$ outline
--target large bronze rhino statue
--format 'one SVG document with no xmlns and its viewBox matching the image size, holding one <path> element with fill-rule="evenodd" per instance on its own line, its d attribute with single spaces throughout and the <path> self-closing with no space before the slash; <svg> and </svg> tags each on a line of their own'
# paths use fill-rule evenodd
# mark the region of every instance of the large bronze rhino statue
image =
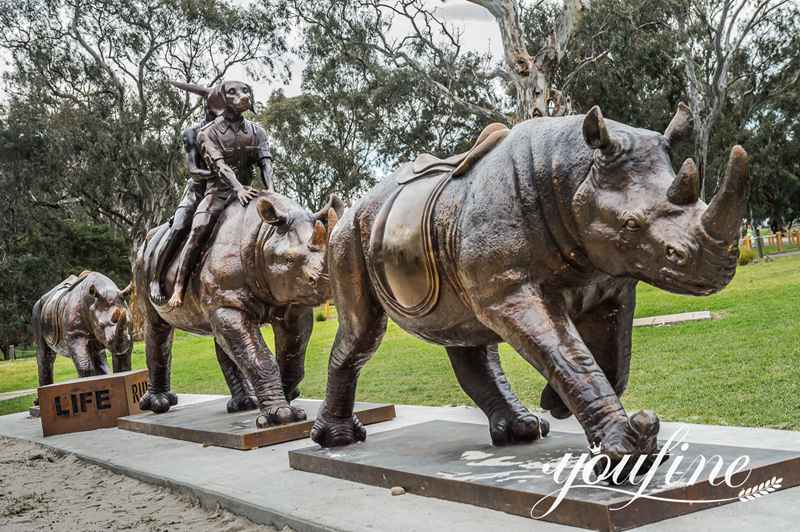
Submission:
<svg viewBox="0 0 800 532">
<path fill-rule="evenodd" d="M 114 372 L 129 371 L 131 367 L 132 337 L 131 317 L 126 300 L 130 291 L 130 286 L 121 291 L 112 280 L 100 273 L 87 271 L 78 276 L 72 275 L 42 296 L 34 305 L 32 313 L 32 327 L 37 348 L 39 386 L 53 384 L 53 367 L 57 352 L 73 360 L 79 377 L 109 374 L 105 350 L 112 354 L 112 367 Z"/>
<path fill-rule="evenodd" d="M 336 222 L 342 203 L 332 196 L 327 206 L 315 214 L 282 195 L 263 192 L 245 207 L 236 202 L 229 203 L 220 216 L 205 252 L 190 277 L 183 303 L 180 307 L 153 304 L 148 290 L 136 290 L 136 302 L 144 318 L 144 339 L 151 386 L 140 402 L 141 409 L 162 413 L 177 403 L 177 396 L 169 390 L 173 332 L 175 328 L 214 337 L 216 354 L 231 394 L 227 409 L 232 412 L 261 408 L 255 423 L 260 427 L 305 419 L 304 411 L 289 404 L 298 394 L 297 387 L 304 375 L 304 355 L 313 327 L 313 307 L 325 301 L 330 295 L 326 258 L 328 234 Z M 152 279 L 159 241 L 167 233 L 168 223 L 151 231 L 138 251 L 134 272 L 136 286 L 147 287 Z M 263 323 L 270 323 L 274 332 L 277 358 L 272 355 L 259 329 Z M 165 271 L 163 283 L 170 290 L 174 283 L 177 266 L 174 258 Z"/>
<path fill-rule="evenodd" d="M 687 159 L 676 176 L 671 163 L 670 148 L 689 131 L 688 109 L 682 104 L 664 134 L 604 120 L 597 106 L 585 115 L 527 120 L 506 131 L 495 129 L 468 154 L 440 161 L 427 155 L 399 168 L 345 213 L 331 236 L 329 252 L 330 273 L 340 324 L 330 357 L 325 401 L 311 433 L 314 440 L 324 446 L 338 446 L 365 439 L 365 430 L 352 413 L 359 372 L 380 344 L 389 317 L 409 333 L 446 348 L 460 385 L 489 418 L 491 439 L 496 445 L 534 440 L 548 432 L 547 424 L 528 411 L 513 392 L 499 363 L 497 344 L 506 341 L 548 380 L 540 404 L 558 418 L 575 414 L 591 444 L 598 443 L 613 462 L 625 454 L 640 455 L 655 452 L 659 418 L 647 411 L 628 416 L 619 400 L 628 380 L 636 283 L 641 280 L 676 293 L 706 295 L 722 289 L 734 275 L 738 255 L 737 238 L 746 199 L 747 182 L 746 153 L 739 145 L 733 148 L 724 182 L 710 206 L 698 199 L 698 178 L 694 163 Z"/>
</svg>

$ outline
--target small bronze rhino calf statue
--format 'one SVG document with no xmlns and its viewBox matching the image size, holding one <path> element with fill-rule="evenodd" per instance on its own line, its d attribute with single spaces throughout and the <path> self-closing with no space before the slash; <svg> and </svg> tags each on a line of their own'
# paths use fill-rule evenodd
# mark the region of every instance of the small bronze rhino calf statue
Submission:
<svg viewBox="0 0 800 532">
<path fill-rule="evenodd" d="M 289 404 L 298 394 L 297 387 L 304 375 L 304 356 L 313 326 L 313 307 L 325 301 L 330 295 L 326 258 L 328 236 L 343 206 L 335 196 L 319 213 L 312 213 L 288 198 L 272 192 L 263 192 L 245 207 L 236 202 L 229 203 L 220 216 L 205 253 L 190 274 L 182 306 L 156 305 L 147 290 L 137 290 L 137 302 L 144 318 L 145 347 L 150 378 L 149 390 L 140 402 L 141 409 L 163 414 L 177 403 L 177 396 L 169 390 L 173 332 L 176 328 L 214 337 L 216 354 L 231 394 L 227 409 L 232 412 L 261 408 L 255 424 L 261 427 L 306 419 L 304 411 Z M 165 224 L 151 231 L 139 250 L 134 269 L 136 286 L 146 287 L 151 283 L 158 257 L 152 253 L 169 229 Z M 259 326 L 270 322 L 274 333 L 277 357 L 273 356 L 262 336 Z M 175 282 L 178 259 L 174 258 L 164 271 L 163 284 L 170 291 Z"/>
<path fill-rule="evenodd" d="M 98 272 L 84 272 L 79 276 L 70 276 L 40 298 L 34 305 L 32 315 L 32 326 L 37 349 L 39 386 L 53 384 L 53 367 L 57 352 L 72 359 L 80 377 L 109 374 L 105 351 L 111 352 L 113 372 L 129 371 L 131 367 L 132 336 L 131 317 L 126 300 L 130 292 L 130 285 L 121 291 L 112 280 Z"/>
<path fill-rule="evenodd" d="M 339 317 L 339 329 L 330 355 L 326 399 L 310 435 L 322 446 L 345 445 L 365 438 L 365 430 L 352 413 L 359 372 L 380 344 L 389 317 L 409 333 L 445 347 L 460 385 L 489 418 L 491 438 L 496 445 L 535 440 L 546 434 L 548 425 L 528 411 L 513 392 L 500 365 L 497 343 L 507 342 L 548 380 L 540 404 L 558 418 L 575 414 L 591 444 L 598 444 L 615 465 L 624 454 L 645 455 L 657 451 L 658 417 L 647 411 L 628 416 L 619 400 L 628 380 L 636 283 L 641 280 L 676 293 L 706 295 L 722 289 L 734 277 L 739 228 L 747 197 L 746 152 L 734 146 L 721 188 L 709 206 L 698 198 L 698 176 L 693 162 L 687 159 L 676 176 L 671 164 L 670 147 L 689 132 L 688 109 L 682 105 L 664 134 L 604 120 L 597 106 L 586 115 L 557 118 L 536 118 L 519 124 L 460 176 L 455 170 L 464 157 L 403 166 L 379 184 L 344 215 L 331 236 L 329 255 L 332 288 Z"/>
</svg>

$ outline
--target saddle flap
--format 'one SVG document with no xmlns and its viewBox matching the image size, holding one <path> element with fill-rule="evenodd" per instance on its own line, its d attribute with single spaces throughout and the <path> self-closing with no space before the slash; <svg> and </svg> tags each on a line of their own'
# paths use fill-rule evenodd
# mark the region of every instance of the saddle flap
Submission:
<svg viewBox="0 0 800 532">
<path fill-rule="evenodd" d="M 398 189 L 385 203 L 377 215 L 370 239 L 370 249 L 369 272 L 376 290 L 381 294 L 383 300 L 396 312 L 406 317 L 419 317 L 431 311 L 438 302 L 440 281 L 432 233 L 431 218 L 439 194 L 449 180 L 449 174 L 442 174 L 439 179 L 423 179 L 412 182 Z"/>
</svg>

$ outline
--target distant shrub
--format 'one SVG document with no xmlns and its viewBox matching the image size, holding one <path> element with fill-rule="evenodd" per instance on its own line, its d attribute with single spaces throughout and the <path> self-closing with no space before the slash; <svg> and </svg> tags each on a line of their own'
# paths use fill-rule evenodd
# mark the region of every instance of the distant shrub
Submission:
<svg viewBox="0 0 800 532">
<path fill-rule="evenodd" d="M 741 267 L 750 263 L 756 258 L 756 254 L 754 250 L 750 249 L 740 249 L 738 263 Z"/>
<path fill-rule="evenodd" d="M 326 317 L 323 311 L 318 311 L 315 316 L 315 318 L 317 322 L 321 322 L 326 321 Z"/>
</svg>

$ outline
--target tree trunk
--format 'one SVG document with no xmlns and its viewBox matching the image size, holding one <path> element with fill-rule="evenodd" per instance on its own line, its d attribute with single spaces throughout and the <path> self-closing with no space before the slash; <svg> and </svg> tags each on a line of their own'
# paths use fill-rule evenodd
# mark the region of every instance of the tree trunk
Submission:
<svg viewBox="0 0 800 532">
<path fill-rule="evenodd" d="M 568 0 L 564 2 L 564 7 L 556 30 L 550 35 L 549 42 L 542 44 L 542 49 L 533 57 L 525 47 L 525 40 L 519 17 L 516 0 L 467 0 L 485 8 L 493 15 L 499 27 L 504 49 L 504 61 L 512 84 L 516 94 L 516 120 L 520 121 L 539 116 L 546 116 L 550 114 L 548 107 L 551 100 L 551 91 L 552 71 L 563 53 L 571 36 L 578 28 L 583 15 L 590 5 L 589 0 Z"/>
</svg>

